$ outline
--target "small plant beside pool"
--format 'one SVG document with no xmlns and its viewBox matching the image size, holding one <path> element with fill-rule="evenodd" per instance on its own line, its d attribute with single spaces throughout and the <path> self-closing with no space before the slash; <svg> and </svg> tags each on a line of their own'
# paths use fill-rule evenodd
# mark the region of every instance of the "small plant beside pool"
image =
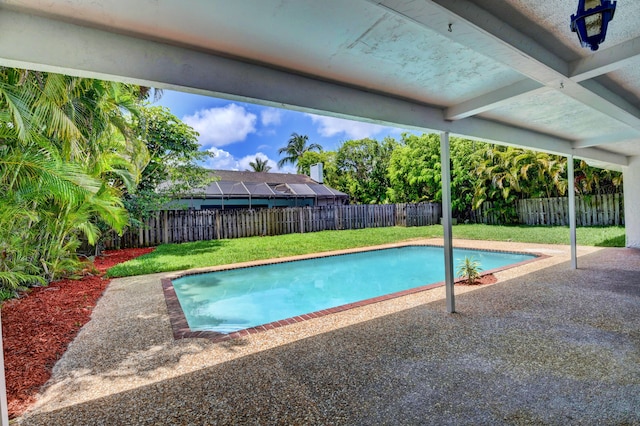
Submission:
<svg viewBox="0 0 640 426">
<path fill-rule="evenodd" d="M 458 261 L 456 276 L 465 278 L 468 285 L 473 285 L 480 276 L 482 269 L 480 261 L 474 258 L 473 256 L 469 257 L 468 256 L 463 259 Z"/>
</svg>

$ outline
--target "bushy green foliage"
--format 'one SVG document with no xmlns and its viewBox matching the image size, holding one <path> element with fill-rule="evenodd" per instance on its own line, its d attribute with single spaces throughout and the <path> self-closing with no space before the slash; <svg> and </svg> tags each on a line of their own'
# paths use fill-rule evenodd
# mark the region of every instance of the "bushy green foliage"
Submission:
<svg viewBox="0 0 640 426">
<path fill-rule="evenodd" d="M 148 90 L 134 85 L 0 67 L 0 298 L 8 297 L 24 287 L 45 284 L 63 275 L 72 273 L 82 266 L 75 253 L 83 241 L 94 245 L 106 231 L 121 232 L 130 222 L 131 217 L 123 202 L 125 195 L 132 212 L 137 214 L 158 205 L 156 190 L 160 182 L 168 180 L 174 182 L 172 190 L 177 191 L 192 187 L 202 180 L 202 170 L 192 164 L 208 155 L 199 151 L 195 132 L 161 107 L 146 108 L 142 105 Z"/>
<path fill-rule="evenodd" d="M 390 184 L 388 174 L 389 160 L 398 143 L 392 138 L 385 138 L 382 142 L 372 139 L 367 139 L 345 141 L 337 150 L 335 163 L 336 175 L 334 182 L 336 189 L 348 193 L 352 204 L 382 204 L 388 202 L 387 193 Z"/>
<path fill-rule="evenodd" d="M 324 163 L 325 183 L 350 195 L 351 203 L 396 203 L 441 202 L 442 195 L 441 180 L 440 139 L 438 134 L 427 134 L 419 135 L 404 133 L 399 142 L 390 137 L 381 142 L 372 139 L 350 140 L 343 143 L 336 152 L 315 152 L 307 150 L 297 158 L 298 170 L 308 174 L 310 165 L 319 162 Z M 478 208 L 484 201 L 491 201 L 493 205 L 490 212 L 496 215 L 502 224 L 515 224 L 518 219 L 515 204 L 516 199 L 563 196 L 567 193 L 566 157 L 512 147 L 500 146 L 482 142 L 452 137 L 450 143 L 452 208 L 454 217 L 464 220 L 471 218 L 473 210 Z M 575 191 L 581 194 L 616 190 L 622 183 L 621 173 L 593 168 L 584 162 L 575 160 Z"/>
<path fill-rule="evenodd" d="M 565 195 L 569 186 L 566 174 L 566 157 L 512 147 L 485 145 L 474 170 L 476 177 L 473 204 L 475 209 L 485 201 L 493 201 L 492 211 L 499 217 L 500 222 L 505 224 L 516 223 L 518 219 L 514 200 L 526 198 L 557 197 Z M 578 193 L 585 194 L 596 192 L 603 186 L 611 188 L 620 186 L 622 182 L 622 174 L 615 172 L 594 168 L 582 161 L 576 161 L 574 190 Z"/>
<path fill-rule="evenodd" d="M 4 68 L 0 68 L 0 251 L 0 286 L 7 295 L 24 286 L 46 283 L 79 267 L 75 253 L 81 237 L 93 244 L 99 236 L 98 220 L 119 232 L 129 220 L 120 197 L 123 190 L 136 184 L 140 174 L 139 164 L 147 164 L 146 149 L 127 131 L 125 114 L 135 114 L 137 92 L 133 86 L 53 74 Z"/>
<path fill-rule="evenodd" d="M 575 176 L 575 184 L 576 192 L 583 195 L 598 193 L 601 191 L 606 192 L 611 192 L 622 186 L 623 176 L 622 172 L 601 169 L 589 166 L 584 160 L 575 160 L 574 164 Z"/>
<path fill-rule="evenodd" d="M 172 114 L 168 108 L 157 106 L 139 106 L 137 115 L 130 117 L 128 124 L 131 130 L 144 145 L 148 153 L 148 163 L 142 169 L 139 182 L 131 191 L 127 191 L 124 197 L 124 204 L 131 217 L 131 226 L 138 227 L 151 215 L 165 207 L 170 201 L 187 193 L 191 196 L 196 195 L 214 179 L 210 172 L 198 164 L 213 156 L 210 151 L 200 151 L 197 132 Z"/>
<path fill-rule="evenodd" d="M 388 171 L 390 184 L 387 192 L 390 201 L 396 203 L 419 202 L 441 202 L 441 179 L 440 146 L 439 136 L 432 134 L 420 136 L 404 133 L 400 143 L 392 152 Z"/>
<path fill-rule="evenodd" d="M 393 151 L 389 166 L 390 187 L 388 191 L 390 202 L 441 202 L 442 197 L 440 151 L 440 139 L 438 135 L 432 134 L 419 136 L 405 133 L 398 147 Z M 465 219 L 469 217 L 472 204 L 476 178 L 474 171 L 480 157 L 479 153 L 489 145 L 485 143 L 456 138 L 450 139 L 452 209 L 454 217 Z"/>
<path fill-rule="evenodd" d="M 454 217 L 461 219 L 469 219 L 473 208 L 474 191 L 477 178 L 475 171 L 480 159 L 480 154 L 488 145 L 487 143 L 457 138 L 451 138 L 450 144 L 451 166 L 451 182 L 452 210 Z"/>
<path fill-rule="evenodd" d="M 337 188 L 336 177 L 336 151 L 306 151 L 298 160 L 298 166 L 301 174 L 310 175 L 310 166 L 319 163 L 323 163 L 324 182 L 331 187 Z"/>
<path fill-rule="evenodd" d="M 565 171 L 566 167 L 566 158 L 544 153 L 513 147 L 490 145 L 485 148 L 475 170 L 478 179 L 475 185 L 475 194 L 474 207 L 478 206 L 485 201 L 495 201 L 502 199 L 510 203 L 517 198 L 528 198 L 560 196 L 566 194 L 567 184 Z"/>
</svg>

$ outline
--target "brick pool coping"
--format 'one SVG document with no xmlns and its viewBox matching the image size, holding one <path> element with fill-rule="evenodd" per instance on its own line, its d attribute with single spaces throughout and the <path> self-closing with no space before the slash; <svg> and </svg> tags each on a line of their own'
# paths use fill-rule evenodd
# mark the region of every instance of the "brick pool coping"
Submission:
<svg viewBox="0 0 640 426">
<path fill-rule="evenodd" d="M 192 331 L 189 326 L 171 280 L 190 275 L 195 275 L 219 271 L 245 268 L 319 258 L 339 256 L 348 254 L 415 246 L 442 247 L 441 245 L 407 242 L 377 246 L 335 251 L 283 258 L 270 259 L 208 268 L 184 271 L 176 275 L 161 279 L 162 286 L 173 334 L 175 340 L 191 338 L 204 338 L 214 342 L 220 342 L 237 338 L 341 312 L 348 310 L 446 286 L 444 281 L 437 282 L 355 302 L 284 319 L 228 333 L 223 333 L 212 331 Z M 504 253 L 532 255 L 534 258 L 482 272 L 481 276 L 492 275 L 498 272 L 522 266 L 550 256 L 543 254 L 524 251 L 473 249 L 473 250 Z M 458 278 L 453 282 L 458 283 L 462 282 L 465 278 Z M 462 249 L 471 249 L 466 247 Z"/>
</svg>

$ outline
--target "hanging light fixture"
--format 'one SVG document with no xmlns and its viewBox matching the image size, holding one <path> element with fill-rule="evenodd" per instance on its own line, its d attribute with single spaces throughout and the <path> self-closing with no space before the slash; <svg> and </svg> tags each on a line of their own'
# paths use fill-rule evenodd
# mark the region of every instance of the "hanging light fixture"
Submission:
<svg viewBox="0 0 640 426">
<path fill-rule="evenodd" d="M 575 15 L 571 15 L 571 30 L 578 33 L 579 40 L 583 47 L 589 47 L 592 51 L 596 51 L 599 47 L 600 43 L 604 42 L 607 30 L 608 24 L 613 18 L 616 6 L 616 1 L 606 0 L 579 0 L 578 9 Z"/>
</svg>

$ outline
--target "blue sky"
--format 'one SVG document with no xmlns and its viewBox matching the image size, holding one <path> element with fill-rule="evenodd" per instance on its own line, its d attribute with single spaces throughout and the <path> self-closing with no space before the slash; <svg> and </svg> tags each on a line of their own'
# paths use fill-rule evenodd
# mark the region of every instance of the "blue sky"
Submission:
<svg viewBox="0 0 640 426">
<path fill-rule="evenodd" d="M 342 142 L 353 139 L 371 138 L 381 140 L 388 135 L 398 139 L 404 130 L 372 124 L 352 121 L 233 101 L 165 90 L 161 98 L 153 104 L 168 107 L 173 114 L 200 132 L 199 142 L 204 150 L 211 150 L 216 156 L 207 162 L 206 167 L 213 169 L 242 170 L 249 169 L 249 162 L 258 157 L 268 160 L 272 172 L 296 173 L 290 164 L 278 170 L 277 163 L 280 158 L 277 150 L 286 145 L 293 132 L 309 136 L 309 143 L 318 143 L 326 150 L 335 150 Z"/>
</svg>

